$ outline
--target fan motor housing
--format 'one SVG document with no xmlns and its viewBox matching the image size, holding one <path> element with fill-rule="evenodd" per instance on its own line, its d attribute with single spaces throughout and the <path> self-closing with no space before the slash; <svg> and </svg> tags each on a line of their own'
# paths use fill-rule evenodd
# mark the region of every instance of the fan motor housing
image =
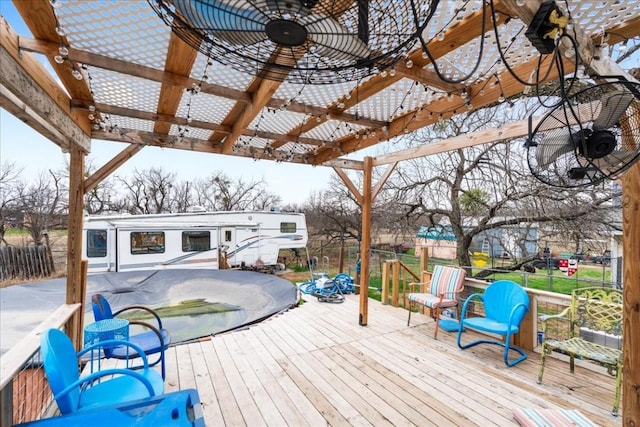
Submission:
<svg viewBox="0 0 640 427">
<path fill-rule="evenodd" d="M 265 32 L 270 40 L 277 44 L 291 47 L 303 45 L 306 41 L 308 36 L 307 30 L 300 24 L 291 20 L 281 19 L 276 19 L 269 22 L 265 25 Z"/>
<path fill-rule="evenodd" d="M 612 153 L 617 145 L 616 137 L 613 133 L 607 130 L 598 130 L 591 132 L 586 136 L 584 145 L 579 143 L 578 147 L 580 152 L 585 158 L 596 159 L 601 158 Z"/>
</svg>

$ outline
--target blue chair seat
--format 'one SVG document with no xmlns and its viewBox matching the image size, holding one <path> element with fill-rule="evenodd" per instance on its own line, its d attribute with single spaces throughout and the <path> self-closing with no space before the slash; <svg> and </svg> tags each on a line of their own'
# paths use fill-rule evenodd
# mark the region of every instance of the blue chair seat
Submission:
<svg viewBox="0 0 640 427">
<path fill-rule="evenodd" d="M 152 354 L 162 352 L 162 345 L 163 343 L 165 348 L 170 344 L 171 339 L 169 333 L 164 329 L 159 331 L 162 337 L 162 344 L 161 343 L 155 331 L 146 331 L 129 337 L 129 341 L 137 345 L 143 350 L 145 354 Z M 132 354 L 131 349 L 127 349 L 126 345 L 111 349 L 112 357 L 123 358 L 135 356 L 137 353 Z"/>
<path fill-rule="evenodd" d="M 149 392 L 143 383 L 127 376 L 119 376 L 102 382 L 102 387 L 90 387 L 83 391 L 80 396 L 79 405 L 83 410 L 97 408 L 110 405 L 114 403 L 126 402 L 135 400 L 149 396 Z M 148 379 L 152 386 L 155 395 L 163 394 L 164 388 L 163 378 L 159 375 L 150 375 Z"/>
<path fill-rule="evenodd" d="M 472 318 L 466 318 L 464 324 L 473 329 L 484 332 L 492 333 L 500 335 L 506 335 L 507 333 L 514 334 L 519 332 L 519 325 L 512 325 L 494 320 L 481 317 L 474 317 Z"/>
</svg>

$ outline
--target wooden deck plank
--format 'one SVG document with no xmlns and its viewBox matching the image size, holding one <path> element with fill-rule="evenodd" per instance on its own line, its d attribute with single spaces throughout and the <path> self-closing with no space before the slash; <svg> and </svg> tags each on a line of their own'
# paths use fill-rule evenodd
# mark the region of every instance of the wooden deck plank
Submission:
<svg viewBox="0 0 640 427">
<path fill-rule="evenodd" d="M 327 425 L 344 425 L 349 424 L 347 420 L 342 414 L 309 379 L 290 359 L 292 356 L 285 355 L 279 347 L 277 342 L 272 341 L 272 337 L 268 335 L 264 329 L 258 328 L 255 336 L 260 340 L 276 359 L 279 366 L 282 371 L 296 386 L 304 396 L 304 400 L 313 406 L 317 412 L 323 416 Z"/>
<path fill-rule="evenodd" d="M 271 353 L 267 349 L 262 343 L 260 335 L 259 328 L 251 328 L 252 337 L 247 341 L 251 344 L 251 349 L 257 356 L 264 370 L 258 368 L 257 372 L 264 384 L 270 386 L 269 394 L 273 399 L 289 425 L 300 426 L 309 425 L 307 426 L 319 425 L 325 422 L 323 417 L 312 405 L 307 398 L 295 384 L 290 377 L 286 375 Z"/>
<path fill-rule="evenodd" d="M 465 350 L 457 348 L 455 333 L 440 332 L 438 341 L 432 338 L 434 321 L 423 314 L 413 314 L 411 327 L 406 326 L 406 310 L 370 301 L 368 326 L 357 325 L 358 296 L 348 296 L 343 304 L 326 304 L 311 298 L 303 305 L 245 329 L 213 337 L 210 341 L 187 344 L 187 348 L 168 352 L 168 382 L 175 381 L 180 388 L 197 387 L 205 404 L 207 425 L 288 425 L 292 426 L 393 425 L 442 425 L 516 426 L 512 411 L 518 407 L 579 409 L 595 423 L 606 427 L 619 425 L 619 419 L 609 415 L 613 399 L 614 379 L 597 370 L 576 368 L 575 374 L 568 373 L 568 362 L 550 358 L 542 385 L 536 383 L 540 355 L 531 352 L 528 360 L 510 368 L 504 365 L 500 346 L 481 345 Z"/>
<path fill-rule="evenodd" d="M 261 414 L 258 406 L 243 379 L 242 374 L 238 369 L 235 362 L 235 356 L 230 351 L 227 346 L 227 335 L 221 335 L 215 341 L 213 347 L 222 368 L 220 373 L 226 378 L 232 393 L 236 401 L 238 406 L 241 410 L 242 416 L 247 426 L 266 426 L 267 424 Z"/>
<path fill-rule="evenodd" d="M 198 391 L 205 419 L 213 421 L 217 424 L 224 419 L 219 404 L 219 398 L 215 391 L 211 375 L 206 363 L 205 351 L 210 351 L 210 339 L 206 339 L 202 341 L 194 343 L 188 345 L 191 356 L 195 380 L 195 387 Z"/>
<path fill-rule="evenodd" d="M 232 354 L 239 374 L 242 378 L 249 392 L 256 403 L 263 418 L 267 425 L 285 425 L 286 423 L 284 418 L 275 402 L 283 394 L 282 389 L 278 390 L 278 386 L 265 368 L 252 347 L 244 345 L 245 342 L 250 342 L 252 340 L 246 335 L 252 335 L 250 330 L 236 332 L 225 336 L 225 341 L 230 354 Z M 294 411 L 287 411 L 285 415 L 297 417 L 298 414 Z M 287 405 L 281 405 L 284 410 L 291 408 Z M 263 382 L 269 387 L 268 391 L 263 384 Z"/>
<path fill-rule="evenodd" d="M 222 419 L 207 420 L 207 424 L 216 425 L 220 424 L 238 426 L 246 425 L 239 405 L 234 396 L 229 383 L 226 378 L 225 371 L 215 350 L 217 339 L 214 345 L 214 339 L 200 343 L 201 344 L 207 366 L 217 398 L 217 402 L 219 406 L 219 411 L 222 415 Z"/>
</svg>

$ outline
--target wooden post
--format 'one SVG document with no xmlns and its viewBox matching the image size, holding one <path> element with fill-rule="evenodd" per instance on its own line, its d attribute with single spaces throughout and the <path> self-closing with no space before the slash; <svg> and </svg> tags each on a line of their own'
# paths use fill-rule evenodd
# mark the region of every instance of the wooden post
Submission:
<svg viewBox="0 0 640 427">
<path fill-rule="evenodd" d="M 389 288 L 388 284 L 389 280 L 390 264 L 388 261 L 383 264 L 382 275 L 382 282 L 381 303 L 386 306 L 389 302 Z"/>
<path fill-rule="evenodd" d="M 394 260 L 392 263 L 392 300 L 391 302 L 392 306 L 397 307 L 399 304 L 399 287 L 400 265 L 399 260 Z"/>
<path fill-rule="evenodd" d="M 67 271 L 66 304 L 80 303 L 83 307 L 75 313 L 68 323 L 68 333 L 77 350 L 82 347 L 84 302 L 83 295 L 87 294 L 83 288 L 86 284 L 86 277 L 83 278 L 83 273 L 81 261 L 83 208 L 84 204 L 84 167 L 85 153 L 75 145 L 71 144 L 69 150 L 70 154 L 69 181 L 68 233 L 67 246 Z"/>
<path fill-rule="evenodd" d="M 362 223 L 361 244 L 360 248 L 361 256 L 361 267 L 360 288 L 361 290 L 359 302 L 359 325 L 366 326 L 368 319 L 368 295 L 369 275 L 370 253 L 371 229 L 372 187 L 372 179 L 373 163 L 371 157 L 364 157 L 363 179 L 362 210 Z"/>
<path fill-rule="evenodd" d="M 640 163 L 635 163 L 622 179 L 623 199 L 622 213 L 623 231 L 623 338 L 623 376 L 622 397 L 623 419 L 622 426 L 640 426 Z"/>
<path fill-rule="evenodd" d="M 429 270 L 428 269 L 428 264 L 429 258 L 428 251 L 428 247 L 425 246 L 420 248 L 420 252 L 419 265 L 420 272 Z"/>
</svg>

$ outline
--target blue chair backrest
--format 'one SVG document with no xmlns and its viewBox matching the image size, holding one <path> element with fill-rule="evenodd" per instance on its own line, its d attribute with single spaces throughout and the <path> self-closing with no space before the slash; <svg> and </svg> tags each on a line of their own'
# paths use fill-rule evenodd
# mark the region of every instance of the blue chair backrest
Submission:
<svg viewBox="0 0 640 427">
<path fill-rule="evenodd" d="M 512 321 L 512 325 L 519 325 L 529 309 L 529 298 L 525 290 L 518 284 L 509 280 L 500 280 L 490 284 L 486 289 L 483 295 L 484 301 L 485 317 L 503 323 L 508 323 L 513 308 L 519 304 L 524 304 L 523 308 L 518 310 Z"/>
<path fill-rule="evenodd" d="M 61 331 L 57 329 L 48 329 L 41 337 L 41 352 L 46 376 L 52 391 L 55 396 L 66 388 L 70 384 L 79 379 L 79 370 L 78 361 L 74 347 L 69 337 Z M 56 397 L 56 401 L 62 414 L 69 414 L 77 411 L 79 404 L 80 390 L 78 388 L 61 397 Z"/>
<path fill-rule="evenodd" d="M 98 321 L 106 319 L 112 319 L 113 317 L 112 311 L 110 306 L 107 300 L 100 294 L 96 294 L 91 297 L 92 303 L 92 308 L 94 316 L 95 321 Z"/>
</svg>

